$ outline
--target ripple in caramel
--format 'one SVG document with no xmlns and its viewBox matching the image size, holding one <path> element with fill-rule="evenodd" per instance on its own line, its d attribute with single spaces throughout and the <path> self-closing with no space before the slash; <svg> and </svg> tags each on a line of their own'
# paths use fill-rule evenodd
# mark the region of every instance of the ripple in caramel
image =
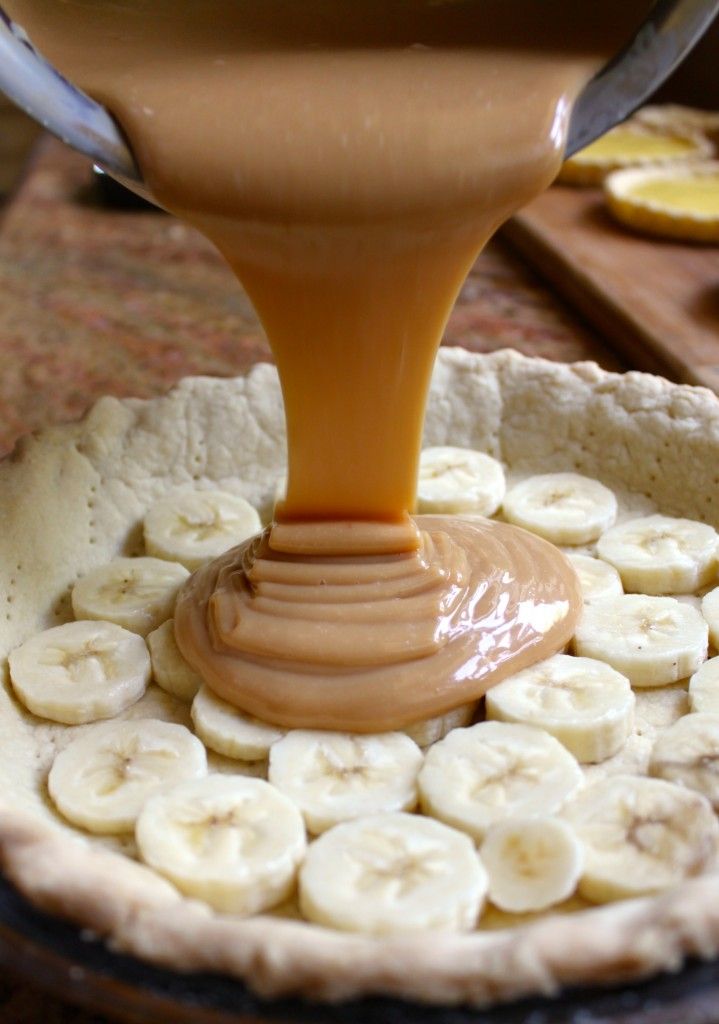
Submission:
<svg viewBox="0 0 719 1024">
<path fill-rule="evenodd" d="M 251 714 L 281 726 L 320 728 L 373 732 L 406 726 L 477 698 L 502 678 L 560 650 L 570 639 L 581 600 L 577 578 L 566 560 L 548 542 L 505 524 L 479 519 L 425 516 L 416 518 L 418 547 L 399 554 L 300 556 L 272 549 L 272 528 L 197 572 L 181 594 L 175 613 L 176 634 L 183 654 L 217 694 Z M 332 533 L 332 523 L 304 527 L 307 532 Z"/>
</svg>

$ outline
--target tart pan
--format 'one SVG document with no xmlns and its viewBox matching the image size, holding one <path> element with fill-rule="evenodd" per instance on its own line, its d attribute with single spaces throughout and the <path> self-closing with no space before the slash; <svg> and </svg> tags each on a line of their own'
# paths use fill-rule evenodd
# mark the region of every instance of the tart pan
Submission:
<svg viewBox="0 0 719 1024">
<path fill-rule="evenodd" d="M 230 978 L 201 974 L 185 975 L 153 967 L 134 958 L 111 952 L 102 942 L 87 937 L 75 927 L 34 909 L 10 884 L 0 878 L 0 961 L 7 970 L 62 999 L 128 1024 L 268 1024 L 716 1024 L 719 1020 L 719 962 L 692 961 L 676 974 L 664 974 L 640 984 L 618 988 L 575 989 L 555 999 L 528 1000 L 482 1011 L 462 1008 L 443 1008 L 384 998 L 357 1000 L 334 1006 L 297 1000 L 262 1001 L 243 984 Z"/>
</svg>

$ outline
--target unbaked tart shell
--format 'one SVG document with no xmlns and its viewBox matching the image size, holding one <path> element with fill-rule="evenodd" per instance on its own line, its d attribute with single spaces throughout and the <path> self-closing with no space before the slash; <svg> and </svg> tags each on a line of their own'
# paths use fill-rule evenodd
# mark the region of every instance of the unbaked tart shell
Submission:
<svg viewBox="0 0 719 1024">
<path fill-rule="evenodd" d="M 281 399 L 275 369 L 263 363 L 238 380 L 186 379 L 165 397 L 148 401 L 102 398 L 80 423 L 48 429 L 24 440 L 0 467 L 0 572 L 6 596 L 0 616 L 0 649 L 5 685 L 0 691 L 0 853 L 5 874 L 37 906 L 69 918 L 111 942 L 113 948 L 177 970 L 222 972 L 242 979 L 264 997 L 298 994 L 327 1001 L 379 993 L 435 1003 L 484 1005 L 532 994 L 555 994 L 562 986 L 632 979 L 679 966 L 686 956 L 719 954 L 719 874 L 704 875 L 660 896 L 543 917 L 522 926 L 463 934 L 446 933 L 381 939 L 344 934 L 272 914 L 247 920 L 222 916 L 179 894 L 156 875 L 122 853 L 122 841 L 81 838 L 58 818 L 46 798 L 45 778 L 67 729 L 34 719 L 10 696 L 6 653 L 34 632 L 71 618 L 69 590 L 78 576 L 118 555 L 141 552 L 141 523 L 148 506 L 170 488 L 185 484 L 235 490 L 267 513 L 286 461 Z M 480 357 L 459 349 L 443 349 L 437 361 L 426 423 L 426 443 L 471 446 L 501 459 L 513 474 L 572 469 L 608 483 L 626 502 L 719 525 L 719 402 L 711 392 L 639 373 L 609 374 L 590 362 L 567 366 L 505 352 Z M 168 714 L 169 699 L 152 686 L 130 717 Z"/>
</svg>

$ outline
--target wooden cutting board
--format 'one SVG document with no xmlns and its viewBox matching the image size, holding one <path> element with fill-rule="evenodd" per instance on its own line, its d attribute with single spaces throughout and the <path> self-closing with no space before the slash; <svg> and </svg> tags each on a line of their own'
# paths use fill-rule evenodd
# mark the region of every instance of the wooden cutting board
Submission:
<svg viewBox="0 0 719 1024">
<path fill-rule="evenodd" d="M 652 239 L 634 234 L 615 223 L 605 209 L 600 190 L 555 186 L 527 207 L 504 228 L 504 237 L 579 311 L 619 350 L 630 365 L 719 391 L 719 248 Z"/>
</svg>

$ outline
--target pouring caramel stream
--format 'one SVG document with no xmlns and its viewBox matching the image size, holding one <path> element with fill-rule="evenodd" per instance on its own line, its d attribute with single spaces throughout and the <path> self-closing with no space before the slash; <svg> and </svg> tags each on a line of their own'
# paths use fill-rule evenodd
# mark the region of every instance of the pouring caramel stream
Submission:
<svg viewBox="0 0 719 1024">
<path fill-rule="evenodd" d="M 552 181 L 561 161 L 571 105 L 583 83 L 638 23 L 649 4 L 611 0 L 599 6 L 535 0 L 181 0 L 10 0 L 6 7 L 54 63 L 115 113 L 127 132 L 146 180 L 161 204 L 199 228 L 216 244 L 247 290 L 265 327 L 279 370 L 287 419 L 289 462 L 287 495 L 276 511 L 277 525 L 194 575 L 177 605 L 176 636 L 184 655 L 218 694 L 248 712 L 280 725 L 374 731 L 403 725 L 474 699 L 500 678 L 560 649 L 571 636 L 581 599 L 568 561 L 548 544 L 503 524 L 432 518 L 412 520 L 424 411 L 432 366 L 449 312 L 477 253 L 500 223 Z"/>
</svg>

